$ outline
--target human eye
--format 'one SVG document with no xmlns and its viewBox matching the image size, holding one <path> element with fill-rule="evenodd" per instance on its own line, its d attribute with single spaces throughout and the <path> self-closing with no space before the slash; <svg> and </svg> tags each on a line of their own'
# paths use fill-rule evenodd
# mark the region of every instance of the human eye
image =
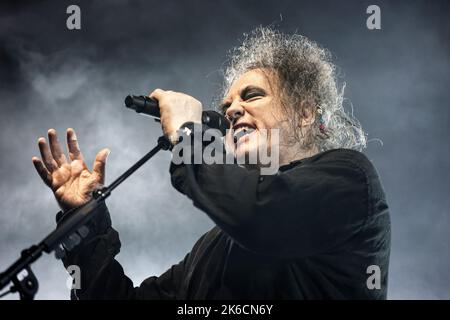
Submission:
<svg viewBox="0 0 450 320">
<path fill-rule="evenodd" d="M 243 95 L 242 98 L 244 101 L 248 101 L 255 100 L 255 98 L 263 97 L 267 94 L 264 91 L 264 90 L 257 88 L 251 88 L 247 90 L 246 90 Z"/>
</svg>

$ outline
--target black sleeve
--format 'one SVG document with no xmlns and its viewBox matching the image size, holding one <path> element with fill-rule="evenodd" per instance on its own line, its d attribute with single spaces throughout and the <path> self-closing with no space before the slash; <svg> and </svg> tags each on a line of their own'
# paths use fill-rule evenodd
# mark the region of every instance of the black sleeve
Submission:
<svg viewBox="0 0 450 320">
<path fill-rule="evenodd" d="M 76 265 L 80 268 L 81 278 L 81 288 L 77 290 L 73 289 L 71 293 L 71 299 L 174 299 L 178 298 L 179 289 L 183 279 L 186 262 L 189 256 L 189 253 L 185 259 L 178 264 L 174 265 L 164 273 L 158 277 L 155 276 L 145 279 L 139 287 L 134 287 L 132 281 L 125 275 L 122 266 L 113 258 L 119 253 L 121 245 L 117 231 L 112 228 L 110 216 L 106 205 L 102 205 L 98 210 L 100 210 L 96 216 L 92 219 L 88 226 L 91 234 L 77 246 L 67 253 L 63 260 L 66 269 L 69 265 Z"/>
<path fill-rule="evenodd" d="M 290 170 L 269 176 L 260 176 L 259 170 L 248 170 L 237 165 L 205 164 L 191 164 L 171 165 L 172 185 L 192 199 L 195 206 L 206 212 L 217 225 L 243 247 L 258 253 L 286 257 L 299 257 L 341 249 L 344 244 L 363 228 L 369 211 L 368 198 L 368 184 L 366 174 L 352 158 L 352 153 L 340 150 L 325 153 L 314 161 L 296 166 Z"/>
</svg>

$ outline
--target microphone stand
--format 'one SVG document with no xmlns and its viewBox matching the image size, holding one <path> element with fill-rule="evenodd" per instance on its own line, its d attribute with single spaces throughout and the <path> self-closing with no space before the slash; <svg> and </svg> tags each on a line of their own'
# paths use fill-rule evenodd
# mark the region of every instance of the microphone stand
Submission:
<svg viewBox="0 0 450 320">
<path fill-rule="evenodd" d="M 32 300 L 37 292 L 39 287 L 37 278 L 32 271 L 30 265 L 38 259 L 44 252 L 48 254 L 55 250 L 61 250 L 61 243 L 69 236 L 85 225 L 90 220 L 91 220 L 96 212 L 95 210 L 110 195 L 112 191 L 152 157 L 161 150 L 168 150 L 171 146 L 170 142 L 162 135 L 158 140 L 157 145 L 143 157 L 113 182 L 110 185 L 94 191 L 92 199 L 82 206 L 67 211 L 64 215 L 68 219 L 62 219 L 62 223 L 52 232 L 38 244 L 22 251 L 19 259 L 15 262 L 6 270 L 0 274 L 0 290 L 7 286 L 11 281 L 13 285 L 5 292 L 0 295 L 1 297 L 9 293 L 18 292 L 21 300 Z M 17 276 L 25 270 L 28 273 L 21 279 Z"/>
</svg>

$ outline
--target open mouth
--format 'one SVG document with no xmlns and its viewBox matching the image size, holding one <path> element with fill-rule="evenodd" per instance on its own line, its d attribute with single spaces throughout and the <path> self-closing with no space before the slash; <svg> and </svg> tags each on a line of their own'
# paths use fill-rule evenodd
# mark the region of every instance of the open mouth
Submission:
<svg viewBox="0 0 450 320">
<path fill-rule="evenodd" d="M 246 125 L 241 125 L 237 128 L 233 129 L 234 130 L 233 135 L 233 140 L 236 145 L 240 139 L 249 135 L 253 133 L 256 129 L 253 127 Z"/>
</svg>

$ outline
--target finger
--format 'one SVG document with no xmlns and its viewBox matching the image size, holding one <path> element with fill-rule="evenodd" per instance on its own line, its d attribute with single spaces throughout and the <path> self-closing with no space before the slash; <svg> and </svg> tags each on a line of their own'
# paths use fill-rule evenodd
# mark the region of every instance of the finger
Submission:
<svg viewBox="0 0 450 320">
<path fill-rule="evenodd" d="M 50 173 L 51 173 L 56 170 L 58 166 L 51 153 L 48 145 L 45 138 L 42 137 L 38 139 L 38 144 L 42 159 L 45 166 Z"/>
<path fill-rule="evenodd" d="M 33 157 L 32 160 L 34 167 L 35 165 L 36 170 L 41 178 L 47 186 L 51 187 L 52 181 L 52 177 L 50 173 L 46 168 L 43 163 L 39 158 L 35 157 Z"/>
<path fill-rule="evenodd" d="M 149 94 L 149 97 L 153 98 L 157 100 L 158 100 L 162 99 L 163 95 L 167 92 L 166 91 L 159 88 L 156 89 L 152 92 Z"/>
<path fill-rule="evenodd" d="M 80 150 L 76 134 L 74 130 L 75 129 L 70 128 L 68 129 L 67 130 L 67 141 L 69 153 L 69 156 L 71 160 L 79 160 L 84 161 L 83 156 Z"/>
<path fill-rule="evenodd" d="M 108 149 L 102 149 L 96 156 L 93 166 L 93 174 L 97 176 L 99 183 L 104 184 L 105 178 L 105 172 L 106 162 L 107 158 L 111 151 Z"/>
<path fill-rule="evenodd" d="M 58 165 L 59 166 L 68 162 L 62 150 L 58 140 L 57 134 L 55 129 L 49 129 L 48 132 L 49 143 L 51 152 L 54 159 Z"/>
</svg>

